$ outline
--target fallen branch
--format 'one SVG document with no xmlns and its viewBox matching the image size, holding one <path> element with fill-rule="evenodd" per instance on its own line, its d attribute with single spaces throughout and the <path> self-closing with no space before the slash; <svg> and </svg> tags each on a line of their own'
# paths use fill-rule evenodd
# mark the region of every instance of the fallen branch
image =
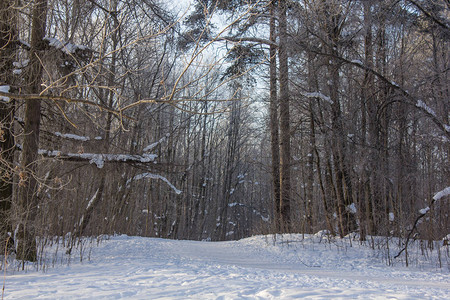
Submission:
<svg viewBox="0 0 450 300">
<path fill-rule="evenodd" d="M 394 255 L 394 259 L 399 257 L 403 252 L 407 251 L 407 248 L 410 240 L 413 233 L 416 229 L 418 225 L 420 220 L 430 211 L 432 206 L 443 197 L 450 195 L 450 187 L 448 187 L 434 195 L 430 205 L 426 208 L 420 210 L 419 212 L 420 214 L 416 219 L 411 230 L 409 232 L 407 236 L 404 248 L 403 247 L 395 257 Z"/>
</svg>

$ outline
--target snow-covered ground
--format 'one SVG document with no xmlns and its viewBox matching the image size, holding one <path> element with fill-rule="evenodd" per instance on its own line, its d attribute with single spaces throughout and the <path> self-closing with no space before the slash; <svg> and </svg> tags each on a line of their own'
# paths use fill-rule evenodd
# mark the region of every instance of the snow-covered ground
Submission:
<svg viewBox="0 0 450 300">
<path fill-rule="evenodd" d="M 411 263 L 409 268 L 404 267 L 401 261 L 391 260 L 395 266 L 387 266 L 386 261 L 396 253 L 388 254 L 382 238 L 374 245 L 385 250 L 374 250 L 355 241 L 335 239 L 329 240 L 323 236 L 284 235 L 276 237 L 270 236 L 257 236 L 233 242 L 209 242 L 181 241 L 138 237 L 118 236 L 107 239 L 96 245 L 85 244 L 81 255 L 79 248 L 69 261 L 62 254 L 63 250 L 48 246 L 45 259 L 40 265 L 46 267 L 45 272 L 32 270 L 18 271 L 10 264 L 6 272 L 3 267 L 4 299 L 296 299 L 300 298 L 311 299 L 450 299 L 450 280 L 448 246 L 440 248 L 442 268 L 437 265 L 438 261 L 431 258 L 437 255 L 436 250 L 428 254 L 428 259 L 424 261 L 419 249 L 410 251 Z"/>
</svg>

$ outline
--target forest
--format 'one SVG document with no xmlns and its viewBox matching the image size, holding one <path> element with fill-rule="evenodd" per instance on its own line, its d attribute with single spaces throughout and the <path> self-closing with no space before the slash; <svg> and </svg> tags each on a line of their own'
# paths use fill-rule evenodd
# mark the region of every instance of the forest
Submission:
<svg viewBox="0 0 450 300">
<path fill-rule="evenodd" d="M 36 261 L 43 244 L 57 236 L 65 239 L 68 254 L 81 238 L 116 234 L 211 241 L 234 240 L 258 234 L 279 233 L 313 233 L 323 230 L 337 238 L 353 234 L 361 241 L 380 236 L 429 241 L 449 239 L 450 151 L 450 2 L 446 0 L 224 0 L 166 1 L 156 0 L 0 0 L 0 248 L 15 251 L 18 260 Z"/>
</svg>

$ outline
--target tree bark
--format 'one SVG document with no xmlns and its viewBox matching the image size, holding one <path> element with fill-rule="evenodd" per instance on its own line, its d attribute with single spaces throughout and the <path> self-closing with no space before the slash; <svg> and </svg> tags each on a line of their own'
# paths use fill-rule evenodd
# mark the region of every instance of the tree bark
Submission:
<svg viewBox="0 0 450 300">
<path fill-rule="evenodd" d="M 290 111 L 288 65 L 287 40 L 287 0 L 279 0 L 279 57 L 280 83 L 280 135 L 281 139 L 280 148 L 280 161 L 281 177 L 280 202 L 281 228 L 282 232 L 289 232 L 291 227 L 291 210 L 290 206 L 291 202 L 291 196 L 290 192 L 291 186 L 291 159 L 290 136 Z"/>
<path fill-rule="evenodd" d="M 332 102 L 332 144 L 333 166 L 335 177 L 336 199 L 336 205 L 340 235 L 342 237 L 355 229 L 356 225 L 353 213 L 349 210 L 349 206 L 353 203 L 352 187 L 349 175 L 349 167 L 346 158 L 346 136 L 344 130 L 340 97 L 339 98 L 340 76 L 339 72 L 341 65 L 337 57 L 339 57 L 339 43 L 341 36 L 343 17 L 340 12 L 339 4 L 325 2 L 324 8 L 325 24 L 325 32 L 327 36 L 328 48 L 331 58 L 327 66 L 330 79 L 328 88 Z"/>
<path fill-rule="evenodd" d="M 359 215 L 360 237 L 361 241 L 365 241 L 369 224 L 371 224 L 370 219 L 371 215 L 370 204 L 370 197 L 365 197 L 366 193 L 365 193 L 367 185 L 365 181 L 370 179 L 370 169 L 367 162 L 364 167 L 364 178 L 361 188 L 361 196 L 359 200 Z M 362 144 L 366 145 L 366 117 L 367 113 L 366 108 L 371 106 L 373 102 L 374 90 L 373 75 L 368 70 L 364 70 L 364 78 L 362 88 L 361 106 L 362 108 L 361 115 L 362 113 L 362 127 L 361 125 Z M 365 37 L 364 41 L 365 53 L 365 65 L 369 68 L 373 68 L 372 22 L 371 9 L 371 5 L 368 1 L 364 3 L 364 23 Z M 369 233 L 374 234 L 370 230 Z"/>
<path fill-rule="evenodd" d="M 98 189 L 93 197 L 93 201 L 88 205 L 82 215 L 81 219 L 75 229 L 73 235 L 75 238 L 79 238 L 84 235 L 88 225 L 89 224 L 94 210 L 98 207 L 102 200 L 107 185 L 106 178 L 107 175 L 105 170 L 101 170 L 101 177 Z M 108 17 L 113 18 L 111 39 L 112 41 L 111 49 L 112 49 L 110 68 L 108 71 L 108 76 L 106 80 L 107 86 L 113 88 L 115 84 L 116 74 L 117 54 L 117 50 L 120 38 L 119 33 L 120 32 L 119 27 L 120 25 L 116 15 L 117 7 L 117 1 L 111 1 L 111 7 L 112 11 L 106 13 Z M 108 113 L 105 128 L 105 132 L 104 145 L 103 149 L 104 153 L 109 153 L 110 145 L 110 140 L 112 124 L 112 114 Z M 112 109 L 115 98 L 115 92 L 109 88 L 104 96 L 107 100 L 107 107 Z M 72 246 L 67 252 L 71 253 Z M 104 99 L 100 99 L 101 102 Z"/>
<path fill-rule="evenodd" d="M 315 113 L 316 110 L 315 105 L 316 98 L 310 97 L 308 105 L 309 107 L 309 137 L 308 135 L 309 143 L 309 148 L 307 160 L 306 192 L 305 206 L 306 224 L 306 233 L 313 233 L 313 202 L 315 198 L 314 195 L 314 158 L 316 154 L 316 146 Z M 316 61 L 313 53 L 309 52 L 307 65 L 308 75 L 308 86 L 309 92 L 318 92 L 319 88 L 317 78 L 317 71 Z M 324 203 L 325 216 L 329 225 L 329 217 L 326 203 Z M 320 167 L 317 170 L 319 177 L 320 182 L 321 180 Z M 317 158 L 318 162 L 320 159 L 318 156 Z M 320 187 L 323 187 L 322 182 Z"/>
<path fill-rule="evenodd" d="M 276 61 L 277 47 L 274 45 L 276 41 L 275 7 L 273 0 L 270 5 L 270 41 L 274 42 L 274 44 L 270 44 L 270 59 L 269 64 L 270 72 L 270 105 L 269 109 L 270 113 L 270 124 L 272 164 L 272 183 L 275 212 L 275 227 L 278 232 L 280 229 L 280 217 L 281 219 L 280 210 L 280 155 L 279 132 L 278 104 L 277 85 L 277 65 Z"/>
<path fill-rule="evenodd" d="M 21 260 L 36 261 L 37 257 L 36 240 L 37 227 L 35 223 L 38 203 L 36 173 L 36 162 L 38 154 L 39 142 L 39 136 L 41 113 L 41 103 L 38 99 L 37 101 L 27 101 L 25 109 L 23 144 L 23 149 L 21 159 L 21 169 L 18 192 L 18 198 L 20 210 L 17 239 L 17 259 Z M 32 24 L 30 58 L 30 66 L 27 79 L 30 94 L 38 94 L 41 90 L 41 80 L 43 72 L 43 67 L 39 57 L 45 48 L 44 38 L 46 30 L 47 4 L 46 0 L 36 1 L 33 9 Z"/>
<path fill-rule="evenodd" d="M 13 101 L 11 98 L 9 104 L 0 100 L 0 163 L 2 167 L 0 186 L 0 250 L 4 250 L 8 239 L 8 232 L 12 232 L 11 217 L 11 208 L 13 188 L 12 179 L 12 175 L 14 152 L 14 144 L 13 123 L 15 110 Z M 15 45 L 14 41 L 17 39 L 16 22 L 16 12 L 13 8 L 13 0 L 4 0 L 0 2 L 0 86 L 4 85 L 9 86 L 13 85 L 13 80 L 11 71 L 13 68 Z"/>
</svg>

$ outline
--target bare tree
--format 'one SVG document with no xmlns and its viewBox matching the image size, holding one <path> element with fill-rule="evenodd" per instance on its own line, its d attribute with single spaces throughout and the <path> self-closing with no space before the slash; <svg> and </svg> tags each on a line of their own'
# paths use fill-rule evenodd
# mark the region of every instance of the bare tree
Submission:
<svg viewBox="0 0 450 300">
<path fill-rule="evenodd" d="M 39 146 L 39 135 L 41 115 L 41 101 L 27 101 L 25 108 L 23 143 L 23 147 L 21 155 L 21 168 L 18 191 L 19 215 L 19 219 L 16 226 L 18 227 L 17 241 L 17 259 L 32 261 L 36 261 L 37 257 L 37 253 L 35 236 L 36 228 L 35 222 L 37 211 L 38 202 L 37 195 L 36 167 L 35 162 L 37 158 Z M 38 94 L 41 90 L 41 78 L 43 74 L 43 69 L 41 61 L 43 52 L 45 45 L 44 39 L 46 30 L 47 6 L 47 0 L 36 2 L 33 7 L 30 52 L 29 56 L 30 60 L 27 81 L 27 89 L 30 94 Z"/>
<path fill-rule="evenodd" d="M 287 1 L 279 1 L 279 60 L 280 76 L 280 96 L 279 100 L 280 104 L 280 171 L 281 177 L 280 182 L 281 186 L 280 191 L 280 204 L 281 230 L 284 232 L 289 232 L 291 225 L 291 213 L 290 209 L 291 189 L 291 151 L 290 112 L 288 64 L 287 33 Z"/>
<path fill-rule="evenodd" d="M 0 197 L 0 248 L 3 249 L 9 239 L 8 232 L 12 232 L 11 215 L 11 207 L 13 190 L 12 175 L 14 152 L 14 134 L 13 130 L 14 112 L 14 100 L 6 97 L 0 97 L 0 164 L 1 168 Z M 17 34 L 16 23 L 16 10 L 12 9 L 13 1 L 2 1 L 0 4 L 0 85 L 4 91 L 9 92 L 14 82 L 12 70 L 13 70 L 15 44 Z M 13 244 L 13 240 L 8 242 Z"/>
</svg>

